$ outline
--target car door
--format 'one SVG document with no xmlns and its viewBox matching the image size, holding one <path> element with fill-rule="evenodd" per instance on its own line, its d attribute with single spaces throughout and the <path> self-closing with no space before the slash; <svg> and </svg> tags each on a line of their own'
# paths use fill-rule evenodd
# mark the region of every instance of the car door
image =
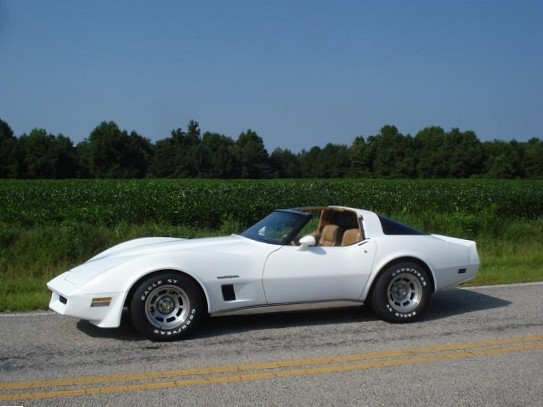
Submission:
<svg viewBox="0 0 543 407">
<path fill-rule="evenodd" d="M 375 243 L 369 239 L 350 246 L 336 247 L 310 246 L 304 250 L 297 246 L 285 246 L 269 255 L 264 266 L 263 275 L 263 285 L 268 304 L 275 304 L 314 301 L 343 300 L 359 300 L 368 280 L 376 250 Z"/>
</svg>

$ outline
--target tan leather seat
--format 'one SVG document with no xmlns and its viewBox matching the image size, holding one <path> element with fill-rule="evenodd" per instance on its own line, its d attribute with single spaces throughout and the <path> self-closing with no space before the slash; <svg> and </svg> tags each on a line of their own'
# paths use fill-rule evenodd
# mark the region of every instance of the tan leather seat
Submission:
<svg viewBox="0 0 543 407">
<path fill-rule="evenodd" d="M 327 225 L 323 228 L 319 244 L 322 246 L 337 246 L 339 241 L 340 233 L 340 228 L 336 225 Z"/>
<path fill-rule="evenodd" d="M 348 246 L 356 243 L 362 240 L 361 237 L 360 229 L 356 228 L 351 228 L 353 229 L 349 229 L 344 232 L 341 245 L 344 246 Z"/>
</svg>

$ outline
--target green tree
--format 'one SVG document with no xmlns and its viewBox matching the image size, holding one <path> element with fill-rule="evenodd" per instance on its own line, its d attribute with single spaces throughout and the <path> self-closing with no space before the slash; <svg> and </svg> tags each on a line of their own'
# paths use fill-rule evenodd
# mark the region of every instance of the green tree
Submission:
<svg viewBox="0 0 543 407">
<path fill-rule="evenodd" d="M 189 145 L 198 145 L 200 142 L 200 137 L 201 133 L 198 122 L 194 120 L 190 120 L 187 126 L 187 131 L 185 135 L 186 139 L 186 144 Z"/>
<path fill-rule="evenodd" d="M 126 132 L 123 132 L 123 135 L 126 140 L 126 147 L 127 153 L 123 157 L 123 167 L 126 169 L 126 178 L 143 178 L 147 176 L 154 152 L 153 147 L 150 140 L 140 135 L 136 131 L 131 131 L 130 135 L 126 136 Z"/>
<path fill-rule="evenodd" d="M 172 178 L 176 175 L 177 161 L 177 157 L 178 155 L 172 138 L 158 140 L 155 144 L 153 159 L 150 168 L 150 174 L 155 177 L 160 178 Z"/>
<path fill-rule="evenodd" d="M 414 143 L 417 154 L 416 173 L 419 178 L 445 178 L 449 172 L 447 162 L 447 152 L 446 133 L 443 128 L 436 126 L 431 126 L 423 129 L 418 132 L 414 139 Z"/>
<path fill-rule="evenodd" d="M 62 135 L 55 136 L 47 133 L 45 129 L 33 129 L 29 135 L 23 134 L 17 142 L 18 172 L 20 178 L 72 178 L 76 176 L 78 167 L 77 153 L 70 139 Z"/>
<path fill-rule="evenodd" d="M 149 140 L 132 131 L 130 135 L 125 131 L 121 131 L 115 122 L 112 121 L 108 122 L 103 122 L 92 131 L 88 139 L 78 145 L 78 150 L 82 165 L 85 170 L 84 174 L 93 178 L 140 178 L 146 176 L 152 152 L 152 147 Z"/>
<path fill-rule="evenodd" d="M 453 128 L 450 132 L 446 133 L 441 127 L 428 127 L 418 132 L 414 140 L 417 156 L 416 173 L 419 178 L 466 178 L 472 176 L 480 175 L 483 171 L 484 153 L 484 148 L 474 132 L 470 131 L 462 132 L 457 128 Z"/>
<path fill-rule="evenodd" d="M 369 152 L 368 147 L 365 140 L 363 136 L 357 136 L 353 141 L 350 147 L 349 151 L 351 166 L 350 165 L 349 175 L 353 177 L 370 177 L 372 173 L 371 170 L 371 161 L 369 158 Z"/>
<path fill-rule="evenodd" d="M 317 164 L 322 150 L 319 146 L 314 146 L 308 151 L 302 150 L 299 156 L 301 172 L 301 176 L 304 178 L 323 178 L 321 173 L 319 173 L 319 169 Z"/>
<path fill-rule="evenodd" d="M 287 149 L 282 149 L 278 147 L 274 149 L 270 157 L 271 164 L 274 172 L 274 178 L 300 178 L 302 174 L 300 160 L 298 156 Z"/>
<path fill-rule="evenodd" d="M 0 119 L 0 178 L 15 177 L 17 174 L 17 169 L 16 164 L 17 160 L 16 155 L 16 148 L 17 140 L 13 133 L 13 132 L 8 123 Z"/>
<path fill-rule="evenodd" d="M 239 171 L 237 175 L 242 178 L 256 179 L 267 178 L 271 175 L 271 167 L 268 153 L 264 146 L 263 139 L 250 129 L 245 132 L 242 132 L 235 143 L 234 152 Z"/>
<path fill-rule="evenodd" d="M 521 144 L 514 140 L 509 143 L 501 140 L 487 141 L 482 144 L 485 158 L 483 164 L 483 173 L 486 178 L 502 179 L 524 178 L 523 162 L 524 152 Z"/>
<path fill-rule="evenodd" d="M 315 163 L 316 171 L 323 178 L 341 178 L 347 175 L 351 164 L 348 148 L 346 146 L 329 143 L 320 151 L 317 162 Z"/>
<path fill-rule="evenodd" d="M 367 158 L 371 163 L 372 171 L 373 176 L 387 178 L 400 178 L 409 176 L 413 168 L 413 164 L 406 164 L 406 162 L 412 162 L 412 157 L 410 153 L 413 149 L 413 139 L 409 136 L 402 135 L 395 126 L 389 125 L 384 125 L 381 129 L 378 135 L 368 137 L 367 144 L 368 151 Z"/>
<path fill-rule="evenodd" d="M 525 174 L 527 178 L 543 178 L 543 141 L 536 138 L 531 138 L 525 145 L 525 149 L 524 166 Z"/>
<path fill-rule="evenodd" d="M 448 167 L 448 178 L 465 178 L 481 174 L 484 160 L 484 152 L 481 143 L 473 131 L 469 131 L 461 132 L 458 128 L 454 128 L 448 133 L 446 146 Z"/>
<path fill-rule="evenodd" d="M 179 178 L 196 177 L 198 174 L 198 164 L 197 153 L 200 142 L 200 131 L 198 122 L 190 120 L 187 133 L 180 128 L 171 131 L 171 137 L 158 141 L 155 146 L 154 160 L 151 166 L 151 175 L 158 177 Z"/>
<path fill-rule="evenodd" d="M 205 132 L 197 149 L 198 165 L 198 176 L 205 178 L 219 178 L 226 179 L 235 177 L 237 169 L 236 160 L 234 154 L 234 141 L 229 137 L 215 133 Z"/>
</svg>

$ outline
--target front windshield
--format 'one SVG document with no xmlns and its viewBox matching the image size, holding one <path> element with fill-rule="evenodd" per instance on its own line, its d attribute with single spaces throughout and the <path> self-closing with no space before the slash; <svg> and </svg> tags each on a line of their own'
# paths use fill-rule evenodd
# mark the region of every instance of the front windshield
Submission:
<svg viewBox="0 0 543 407">
<path fill-rule="evenodd" d="M 241 236 L 254 240 L 266 243 L 278 245 L 288 245 L 294 237 L 310 218 L 310 214 L 308 213 L 289 210 L 277 210 L 243 232 Z"/>
</svg>

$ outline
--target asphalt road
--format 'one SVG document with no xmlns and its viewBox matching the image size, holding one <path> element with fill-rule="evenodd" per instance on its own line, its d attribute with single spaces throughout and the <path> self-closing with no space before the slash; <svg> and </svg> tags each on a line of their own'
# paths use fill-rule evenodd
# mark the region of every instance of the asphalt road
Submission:
<svg viewBox="0 0 543 407">
<path fill-rule="evenodd" d="M 197 335 L 189 340 L 172 343 L 154 343 L 139 337 L 125 318 L 120 329 L 101 330 L 84 321 L 58 316 L 48 312 L 23 314 L 0 314 L 0 405 L 49 406 L 192 406 L 424 406 L 543 406 L 543 283 L 533 284 L 448 290 L 434 295 L 422 320 L 411 324 L 395 325 L 380 321 L 365 307 L 258 315 L 213 318 L 208 320 Z"/>
</svg>

